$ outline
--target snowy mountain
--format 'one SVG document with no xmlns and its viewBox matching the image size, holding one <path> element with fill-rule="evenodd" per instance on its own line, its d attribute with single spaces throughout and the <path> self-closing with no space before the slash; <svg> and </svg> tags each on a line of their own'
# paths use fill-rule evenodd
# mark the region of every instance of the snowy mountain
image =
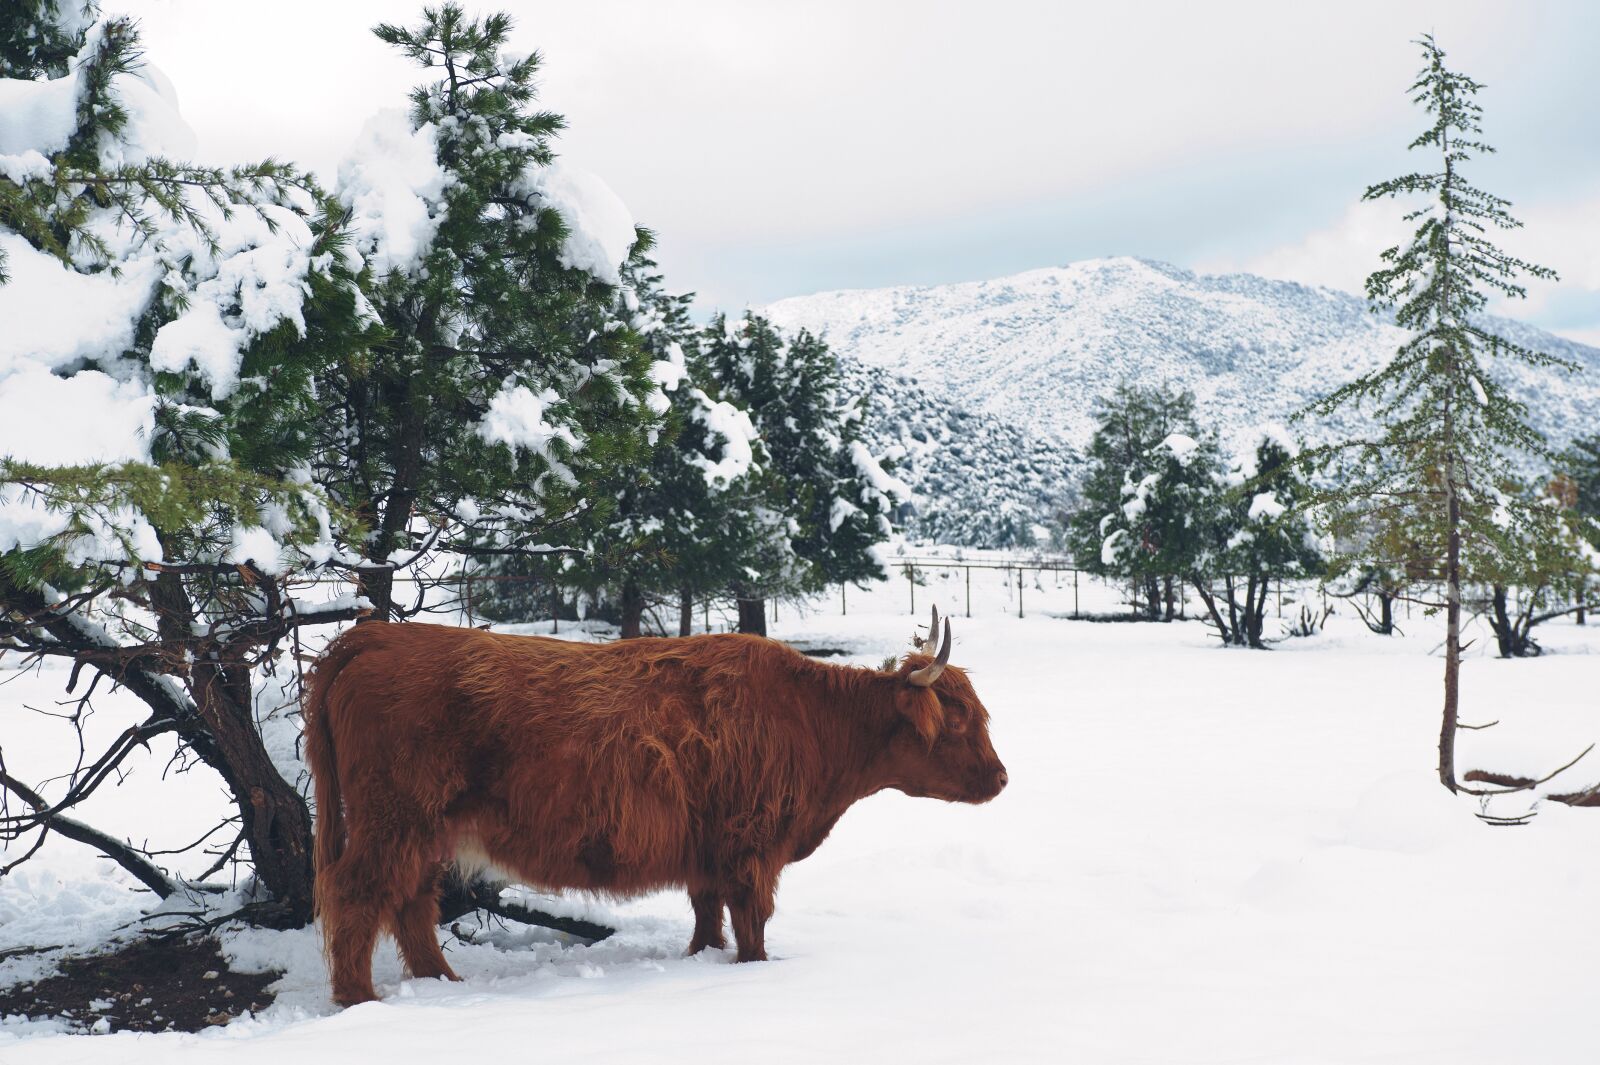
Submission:
<svg viewBox="0 0 1600 1065">
<path fill-rule="evenodd" d="M 1405 335 L 1390 322 L 1370 312 L 1364 299 L 1342 292 L 1243 274 L 1207 276 L 1146 259 L 1095 259 L 978 283 L 829 292 L 777 301 L 762 311 L 785 332 L 804 327 L 823 334 L 841 355 L 887 372 L 873 377 L 891 409 L 904 405 L 904 385 L 992 425 L 1018 432 L 1018 445 L 1065 456 L 1089 442 L 1094 402 L 1121 380 L 1181 385 L 1195 391 L 1202 414 L 1232 446 L 1265 422 L 1285 421 L 1291 412 L 1390 357 Z M 1513 321 L 1495 320 L 1508 338 L 1578 363 L 1584 371 L 1575 375 L 1505 362 L 1498 368 L 1503 380 L 1531 409 L 1533 421 L 1558 450 L 1579 433 L 1594 431 L 1600 408 L 1600 351 Z M 978 458 L 990 495 L 1012 480 L 1012 457 Z M 903 440 L 879 419 L 871 428 L 887 447 Z M 930 471 L 910 466 L 905 477 L 920 492 Z M 1349 426 L 1306 426 L 1313 440 Z"/>
<path fill-rule="evenodd" d="M 916 500 L 900 516 L 911 539 L 968 547 L 1014 548 L 1049 542 L 1033 528 L 1066 510 L 1073 503 L 1081 459 L 1077 451 L 1054 434 L 1029 432 L 1008 419 L 970 407 L 951 398 L 943 389 L 926 388 L 908 373 L 866 363 L 848 356 L 841 357 L 847 395 L 867 396 L 865 435 L 874 454 L 892 460 L 895 474 L 914 489 Z"/>
</svg>

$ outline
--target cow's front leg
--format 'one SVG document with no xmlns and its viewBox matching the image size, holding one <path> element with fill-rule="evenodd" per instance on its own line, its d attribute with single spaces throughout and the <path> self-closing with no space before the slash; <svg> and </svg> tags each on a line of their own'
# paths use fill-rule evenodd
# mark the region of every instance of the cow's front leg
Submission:
<svg viewBox="0 0 1600 1065">
<path fill-rule="evenodd" d="M 777 878 L 776 871 L 769 872 L 763 863 L 756 863 L 742 871 L 739 884 L 727 893 L 732 925 L 737 943 L 737 962 L 767 961 L 764 939 L 765 925 L 774 912 L 774 900 Z"/>
<path fill-rule="evenodd" d="M 695 917 L 695 929 L 687 953 L 693 956 L 708 947 L 723 949 L 726 945 L 723 917 L 724 903 L 722 896 L 713 889 L 691 890 L 689 894 Z"/>
</svg>

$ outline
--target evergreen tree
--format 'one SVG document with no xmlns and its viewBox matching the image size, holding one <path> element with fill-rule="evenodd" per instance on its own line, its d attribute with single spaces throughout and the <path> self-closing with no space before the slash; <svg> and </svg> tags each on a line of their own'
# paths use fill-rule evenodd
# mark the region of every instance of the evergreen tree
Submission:
<svg viewBox="0 0 1600 1065">
<path fill-rule="evenodd" d="M 1137 386 L 1125 382 L 1096 403 L 1097 426 L 1087 453 L 1088 467 L 1081 490 L 1080 505 L 1068 522 L 1066 542 L 1078 565 L 1090 572 L 1129 578 L 1144 601 L 1144 613 L 1150 620 L 1161 618 L 1164 600 L 1169 621 L 1174 610 L 1172 582 L 1184 570 L 1166 567 L 1145 547 L 1137 554 L 1126 548 L 1106 557 L 1103 547 L 1112 528 L 1103 525 L 1107 518 L 1123 508 L 1130 486 L 1136 486 L 1153 471 L 1152 455 L 1174 433 L 1191 439 L 1202 436 L 1196 423 L 1193 393 L 1164 386 Z M 1174 528 L 1179 540 L 1166 546 L 1167 556 L 1180 555 L 1196 542 L 1181 523 Z M 1142 534 L 1135 536 L 1125 548 L 1144 541 Z M 1214 459 L 1214 450 L 1201 458 Z M 1210 472 L 1209 465 L 1196 472 Z"/>
<path fill-rule="evenodd" d="M 272 161 L 223 171 L 170 161 L 154 137 L 182 121 L 141 70 L 138 34 L 126 19 L 85 27 L 76 8 L 24 4 L 35 27 L 18 38 L 11 8 L 0 25 L 0 75 L 29 79 L 33 102 L 75 117 L 68 130 L 44 123 L 0 182 L 0 243 L 11 251 L 15 276 L 0 291 L 0 394 L 58 405 L 88 431 L 24 433 L 8 423 L 0 450 L 0 633 L 6 649 L 67 658 L 125 686 L 151 709 L 99 758 L 68 775 L 65 796 L 44 806 L 0 769 L 0 783 L 35 809 L 6 823 L 6 834 L 53 828 L 100 847 L 162 895 L 176 889 L 172 881 L 136 849 L 78 824 L 63 830 L 61 812 L 84 800 L 150 737 L 166 733 L 219 774 L 236 803 L 239 837 L 228 853 L 246 855 L 271 902 L 260 918 L 302 924 L 311 914 L 310 819 L 302 796 L 274 765 L 257 725 L 253 671 L 273 659 L 277 643 L 302 625 L 350 619 L 354 609 L 299 609 L 287 599 L 282 574 L 298 548 L 326 558 L 330 514 L 309 480 L 313 379 L 323 361 L 361 346 L 368 332 L 339 220 L 321 209 L 316 187 L 291 167 Z"/>
<path fill-rule="evenodd" d="M 765 319 L 748 313 L 740 320 L 718 314 L 703 333 L 697 357 L 717 397 L 750 411 L 765 454 L 763 497 L 767 505 L 754 513 L 759 530 L 751 538 L 759 551 L 732 583 L 741 631 L 765 633 L 765 599 L 772 596 L 817 591 L 830 584 L 880 579 L 884 572 L 872 549 L 889 536 L 893 501 L 909 494 L 861 441 L 864 398 L 844 395 L 838 359 L 821 339 L 803 330 L 787 343 Z M 787 528 L 786 544 L 766 538 L 759 529 Z"/>
<path fill-rule="evenodd" d="M 1561 458 L 1562 474 L 1571 481 L 1571 505 L 1581 514 L 1593 520 L 1600 520 L 1600 435 L 1591 435 L 1574 441 Z"/>
<path fill-rule="evenodd" d="M 352 213 L 359 248 L 375 262 L 365 277 L 372 309 L 385 334 L 366 354 L 338 365 L 320 384 L 328 403 L 320 479 L 371 531 L 350 541 L 366 560 L 360 583 L 381 617 L 397 612 L 391 581 L 397 563 L 435 546 L 483 557 L 538 550 L 591 508 L 608 505 L 603 482 L 616 471 L 643 463 L 660 418 L 659 392 L 633 320 L 632 299 L 617 275 L 632 246 L 648 246 L 609 191 L 582 173 L 556 166 L 549 143 L 564 121 L 533 106 L 540 56 L 508 52 L 511 19 L 502 13 L 475 20 L 450 4 L 428 9 L 415 29 L 381 24 L 374 33 L 441 78 L 414 89 L 408 127 L 375 119 L 356 158 L 341 173 L 340 199 Z M 388 174 L 407 174 L 416 186 L 405 204 L 382 201 Z M 418 225 L 399 230 L 392 218 L 401 207 Z"/>
<path fill-rule="evenodd" d="M 1423 557 L 1414 561 L 1443 585 L 1446 622 L 1444 696 L 1438 770 L 1442 784 L 1456 790 L 1454 752 L 1459 702 L 1462 589 L 1469 570 L 1493 568 L 1493 558 L 1509 550 L 1517 532 L 1550 526 L 1551 514 L 1504 491 L 1512 479 L 1508 456 L 1515 452 L 1543 454 L 1544 442 L 1528 423 L 1526 408 L 1495 381 L 1489 369 L 1491 358 L 1513 358 L 1537 366 L 1561 365 L 1557 360 L 1494 334 L 1480 317 L 1490 294 L 1523 297 L 1520 277 L 1552 278 L 1553 272 L 1502 252 L 1488 239 L 1489 230 L 1517 228 L 1509 202 L 1468 184 L 1462 170 L 1475 154 L 1494 150 L 1481 141 L 1479 83 L 1445 67 L 1445 56 L 1429 35 L 1419 41 L 1426 62 L 1410 92 L 1432 120 L 1409 147 L 1433 154 L 1437 167 L 1392 179 L 1366 189 L 1364 200 L 1420 195 L 1428 201 L 1404 216 L 1417 226 L 1410 240 L 1382 253 L 1383 265 L 1367 279 L 1367 294 L 1375 308 L 1392 308 L 1397 323 L 1412 334 L 1389 363 L 1341 388 L 1309 408 L 1322 417 L 1350 405 L 1373 415 L 1380 428 L 1375 438 L 1352 441 L 1320 452 L 1348 459 L 1335 487 L 1323 495 L 1337 528 L 1354 520 L 1401 531 L 1398 535 L 1379 534 L 1376 543 L 1417 543 Z"/>
<path fill-rule="evenodd" d="M 1570 482 L 1571 507 L 1590 524 L 1591 528 L 1600 527 L 1600 435 L 1591 435 L 1574 441 L 1562 457 L 1563 476 Z M 1574 592 L 1577 602 L 1576 620 L 1579 625 L 1586 623 L 1588 590 L 1588 581 L 1581 576 Z M 1600 551 L 1600 534 L 1588 538 L 1590 544 Z"/>
<path fill-rule="evenodd" d="M 1579 487 L 1569 476 L 1557 475 L 1538 489 L 1526 485 L 1517 492 L 1523 507 L 1544 513 L 1548 520 L 1507 528 L 1505 550 L 1486 554 L 1469 578 L 1488 588 L 1487 600 L 1479 606 L 1487 616 L 1500 658 L 1533 657 L 1543 652 L 1532 631 L 1540 624 L 1582 610 L 1583 591 L 1600 563 L 1596 523 L 1579 509 Z"/>
<path fill-rule="evenodd" d="M 1205 578 L 1217 571 L 1217 543 L 1222 520 L 1222 473 L 1218 447 L 1213 437 L 1205 433 L 1198 439 L 1175 431 L 1145 451 L 1125 474 L 1117 505 L 1095 523 L 1101 533 L 1098 561 L 1102 571 L 1128 579 L 1147 591 L 1147 617 L 1161 618 L 1163 588 L 1165 593 L 1167 621 L 1174 615 L 1173 582 L 1189 579 L 1206 596 Z"/>
<path fill-rule="evenodd" d="M 648 464 L 641 469 L 618 469 L 609 487 L 613 505 L 593 513 L 594 525 L 584 539 L 585 552 L 567 567 L 562 577 L 614 606 L 623 638 L 641 636 L 643 615 L 647 607 L 671 603 L 680 635 L 690 633 L 695 602 L 724 592 L 763 552 L 783 549 L 782 527 L 767 519 L 760 468 L 754 463 L 760 445 L 747 412 L 708 395 L 703 363 L 687 356 L 697 341 L 698 329 L 688 318 L 693 296 L 667 294 L 653 264 L 647 260 L 631 265 L 626 275 L 640 305 L 636 325 L 667 395 L 665 423 Z"/>
<path fill-rule="evenodd" d="M 1206 606 L 1209 618 L 1225 643 L 1262 649 L 1268 596 L 1274 580 L 1300 580 L 1320 572 L 1323 564 L 1306 509 L 1310 491 L 1294 462 L 1297 447 L 1282 434 L 1268 431 L 1232 470 L 1231 485 L 1220 495 L 1216 509 L 1209 515 L 1210 550 L 1202 553 L 1190 579 Z"/>
<path fill-rule="evenodd" d="M 99 4 L 94 0 L 9 0 L 0 11 L 0 77 L 28 80 L 61 78 L 68 73 L 69 62 L 82 48 L 89 30 L 99 18 Z"/>
</svg>

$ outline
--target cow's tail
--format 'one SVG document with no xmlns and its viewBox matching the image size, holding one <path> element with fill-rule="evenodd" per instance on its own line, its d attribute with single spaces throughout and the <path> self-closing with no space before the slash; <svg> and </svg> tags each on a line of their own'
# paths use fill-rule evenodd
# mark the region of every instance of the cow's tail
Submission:
<svg viewBox="0 0 1600 1065">
<path fill-rule="evenodd" d="M 309 675 L 303 705 L 306 756 L 313 778 L 317 812 L 314 829 L 314 862 L 316 874 L 316 908 L 320 912 L 326 909 L 324 895 L 326 879 L 322 874 L 341 856 L 345 842 L 344 813 L 331 720 L 331 690 L 340 671 L 359 652 L 359 643 L 346 635 L 331 643 Z"/>
</svg>

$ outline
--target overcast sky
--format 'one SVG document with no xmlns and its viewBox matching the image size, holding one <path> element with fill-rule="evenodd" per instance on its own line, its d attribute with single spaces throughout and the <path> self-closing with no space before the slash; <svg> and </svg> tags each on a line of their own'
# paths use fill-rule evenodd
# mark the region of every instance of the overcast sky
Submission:
<svg viewBox="0 0 1600 1065">
<path fill-rule="evenodd" d="M 1511 313 L 1600 345 L 1600 116 L 1593 72 L 1600 41 L 1600 4 L 1547 2 L 1127 3 L 682 0 L 507 2 L 518 21 L 516 44 L 543 53 L 542 103 L 570 120 L 557 151 L 605 178 L 660 240 L 659 257 L 672 287 L 699 292 L 701 309 L 739 307 L 826 289 L 981 279 L 1098 255 L 1140 255 L 1203 270 L 1242 269 L 1356 290 L 1395 230 L 1396 206 L 1355 207 L 1365 185 L 1431 162 L 1404 150 L 1424 121 L 1405 94 L 1420 61 L 1412 37 L 1431 30 L 1459 69 L 1485 83 L 1486 135 L 1501 151 L 1468 175 L 1513 202 L 1528 227 L 1508 243 L 1563 274 Z M 211 0 L 106 0 L 106 10 L 140 17 L 149 58 L 172 79 L 206 158 L 222 161 L 278 154 L 334 177 L 342 151 L 374 110 L 401 106 L 420 72 L 368 32 L 377 21 L 413 21 L 421 5 L 365 0 L 218 2 Z"/>
</svg>

